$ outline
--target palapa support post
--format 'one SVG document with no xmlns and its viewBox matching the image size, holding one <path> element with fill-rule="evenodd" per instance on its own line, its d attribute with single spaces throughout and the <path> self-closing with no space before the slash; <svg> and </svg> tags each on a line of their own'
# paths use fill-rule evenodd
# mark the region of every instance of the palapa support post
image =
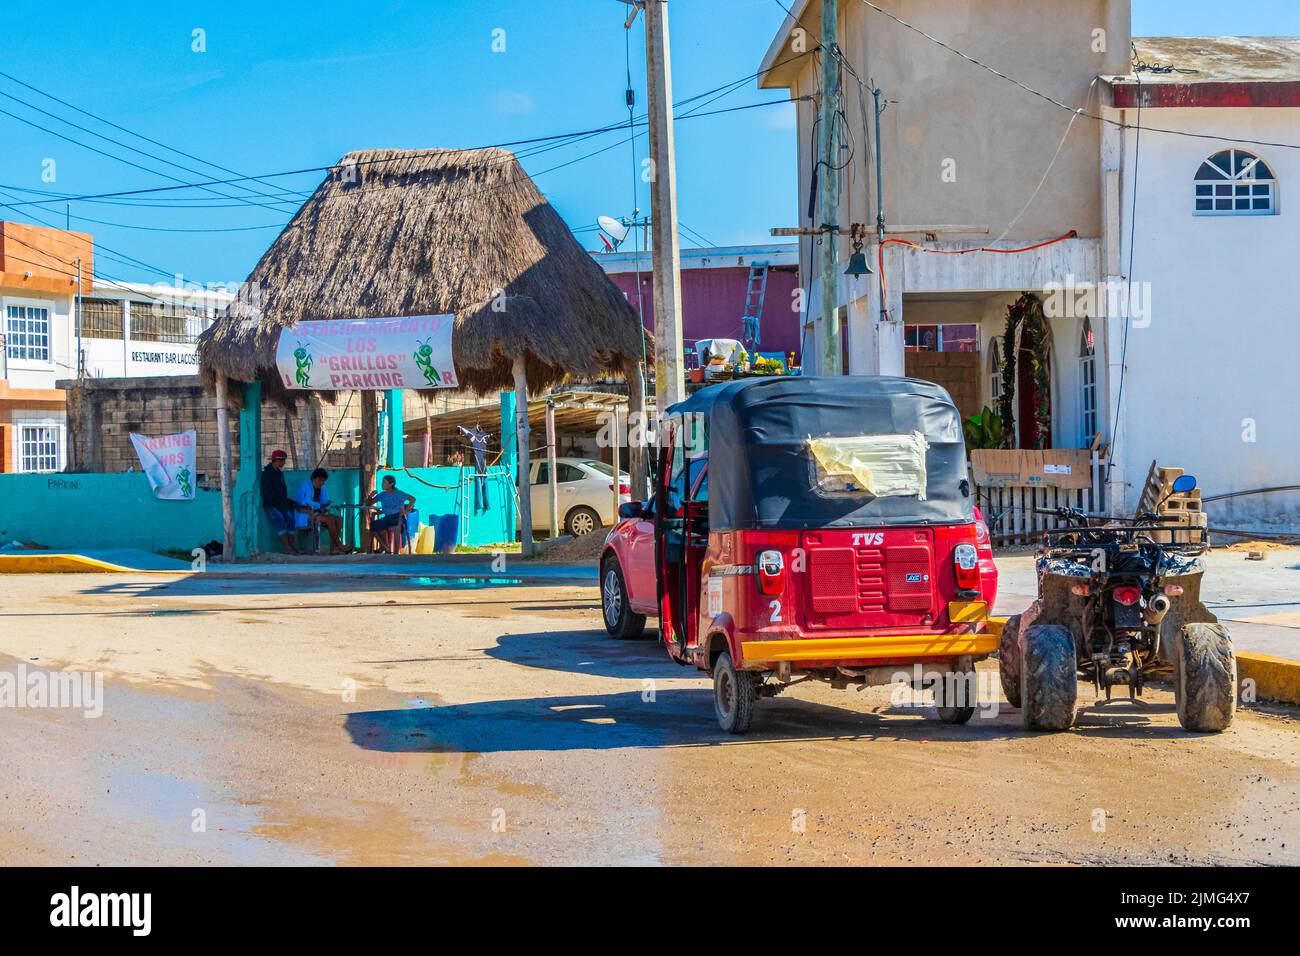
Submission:
<svg viewBox="0 0 1300 956">
<path fill-rule="evenodd" d="M 228 390 L 228 380 L 224 373 L 218 372 L 215 377 L 216 406 L 223 531 L 223 561 L 231 561 L 235 555 L 235 530 L 232 445 L 229 425 Z"/>
<path fill-rule="evenodd" d="M 535 549 L 532 532 L 531 497 L 529 480 L 530 470 L 528 404 L 525 356 L 521 354 L 514 358 L 512 367 L 517 405 L 515 410 L 518 460 L 516 477 L 518 493 L 521 553 L 524 558 L 534 557 Z"/>
<path fill-rule="evenodd" d="M 545 420 L 548 468 L 548 492 L 550 513 L 549 528 L 550 539 L 554 540 L 559 534 L 557 456 L 554 401 L 552 397 L 548 396 Z"/>
<path fill-rule="evenodd" d="M 375 391 L 361 391 L 360 410 L 361 428 L 359 454 L 360 502 L 364 503 L 369 496 L 376 488 L 376 475 L 378 459 L 378 442 L 377 399 Z M 366 524 L 363 510 L 358 513 L 358 540 L 365 541 Z"/>
<path fill-rule="evenodd" d="M 399 389 L 386 391 L 384 421 L 386 433 L 386 463 L 388 467 L 399 470 L 405 468 L 404 459 L 404 408 L 403 391 Z"/>
<path fill-rule="evenodd" d="M 629 393 L 628 408 L 628 464 L 633 500 L 644 500 L 648 495 L 647 443 L 650 432 L 645 413 L 645 398 L 643 364 L 634 360 L 628 360 L 623 367 Z"/>
<path fill-rule="evenodd" d="M 260 488 L 260 474 L 263 466 L 262 449 L 263 428 L 262 415 L 262 383 L 258 378 L 243 385 L 243 404 L 239 415 L 240 469 L 236 484 L 236 495 L 234 557 L 251 556 L 261 551 L 263 516 Z"/>
<path fill-rule="evenodd" d="M 620 446 L 619 435 L 618 406 L 613 407 L 613 421 L 611 449 L 611 463 L 612 479 L 611 484 L 613 499 L 612 524 L 617 524 L 619 517 L 618 513 L 620 504 Z"/>
</svg>

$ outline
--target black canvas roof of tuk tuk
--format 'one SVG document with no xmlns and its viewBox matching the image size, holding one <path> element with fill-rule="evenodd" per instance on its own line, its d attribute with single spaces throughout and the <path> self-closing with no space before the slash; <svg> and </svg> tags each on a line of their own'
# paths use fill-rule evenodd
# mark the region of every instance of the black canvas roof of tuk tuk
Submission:
<svg viewBox="0 0 1300 956">
<path fill-rule="evenodd" d="M 877 376 L 802 377 L 778 376 L 737 380 L 701 390 L 667 410 L 670 416 L 694 413 L 704 417 L 709 454 L 709 525 L 714 531 L 966 523 L 973 520 L 973 487 L 969 485 L 960 416 L 949 394 L 935 383 L 909 378 Z M 808 438 L 906 434 L 920 431 L 928 441 L 926 500 L 908 496 L 871 497 L 822 495 L 815 487 Z"/>
</svg>

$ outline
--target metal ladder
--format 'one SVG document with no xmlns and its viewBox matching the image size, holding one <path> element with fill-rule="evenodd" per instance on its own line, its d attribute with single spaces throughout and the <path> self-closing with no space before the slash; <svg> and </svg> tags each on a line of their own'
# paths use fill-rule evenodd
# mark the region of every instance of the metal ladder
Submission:
<svg viewBox="0 0 1300 956">
<path fill-rule="evenodd" d="M 769 265 L 766 261 L 752 263 L 749 272 L 744 313 L 742 317 L 742 342 L 748 349 L 761 344 L 760 322 L 764 304 Z"/>
</svg>

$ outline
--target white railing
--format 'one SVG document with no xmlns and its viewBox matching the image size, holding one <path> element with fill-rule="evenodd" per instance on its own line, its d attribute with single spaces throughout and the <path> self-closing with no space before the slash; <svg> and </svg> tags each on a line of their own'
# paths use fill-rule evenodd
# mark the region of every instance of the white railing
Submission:
<svg viewBox="0 0 1300 956">
<path fill-rule="evenodd" d="M 977 487 L 977 502 L 989 527 L 994 547 L 1037 544 L 1042 531 L 1063 526 L 1063 522 L 1054 515 L 1038 513 L 1044 511 L 1051 512 L 1063 506 L 1081 509 L 1090 515 L 1107 515 L 1105 461 L 1095 453 L 1090 458 L 1090 487 L 1086 489 L 1068 489 L 1042 485 L 999 487 Z"/>
</svg>

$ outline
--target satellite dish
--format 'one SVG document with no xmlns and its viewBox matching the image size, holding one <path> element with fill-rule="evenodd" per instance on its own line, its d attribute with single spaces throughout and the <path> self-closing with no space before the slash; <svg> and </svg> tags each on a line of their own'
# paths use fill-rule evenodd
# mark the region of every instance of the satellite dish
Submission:
<svg viewBox="0 0 1300 956">
<path fill-rule="evenodd" d="M 597 220 L 599 227 L 613 239 L 616 245 L 621 243 L 627 236 L 629 232 L 628 226 L 616 219 L 609 216 L 601 215 Z"/>
</svg>

